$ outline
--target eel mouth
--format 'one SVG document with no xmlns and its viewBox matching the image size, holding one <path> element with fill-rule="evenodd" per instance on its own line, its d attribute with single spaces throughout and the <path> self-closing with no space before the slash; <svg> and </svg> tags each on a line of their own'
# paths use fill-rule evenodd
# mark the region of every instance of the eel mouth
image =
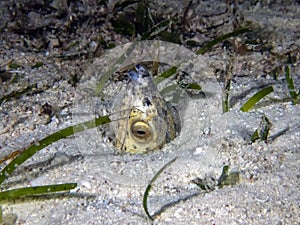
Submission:
<svg viewBox="0 0 300 225">
<path fill-rule="evenodd" d="M 151 138 L 153 134 L 151 127 L 150 128 L 149 124 L 144 121 L 135 121 L 131 126 L 130 131 L 132 135 L 132 136 L 137 142 L 144 143 L 148 142 Z"/>
</svg>

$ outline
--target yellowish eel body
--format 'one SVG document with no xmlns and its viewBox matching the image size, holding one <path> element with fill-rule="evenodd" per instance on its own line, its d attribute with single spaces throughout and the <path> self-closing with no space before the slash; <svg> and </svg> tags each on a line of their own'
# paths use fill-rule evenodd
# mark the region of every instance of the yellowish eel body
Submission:
<svg viewBox="0 0 300 225">
<path fill-rule="evenodd" d="M 120 150 L 132 153 L 145 153 L 152 150 L 158 149 L 175 138 L 180 129 L 177 112 L 170 104 L 166 102 L 160 94 L 157 87 L 154 83 L 153 78 L 150 74 L 147 69 L 140 65 L 135 66 L 136 71 L 130 71 L 126 73 L 130 78 L 127 87 L 127 92 L 117 107 L 119 107 L 118 111 L 120 112 L 118 116 L 120 119 L 114 124 L 115 128 L 115 137 L 116 135 L 115 146 Z"/>
</svg>

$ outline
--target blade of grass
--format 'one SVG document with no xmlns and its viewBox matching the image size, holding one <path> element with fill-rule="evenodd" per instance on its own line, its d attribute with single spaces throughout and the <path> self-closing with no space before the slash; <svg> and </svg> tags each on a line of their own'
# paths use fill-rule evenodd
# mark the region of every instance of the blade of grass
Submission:
<svg viewBox="0 0 300 225">
<path fill-rule="evenodd" d="M 229 172 L 230 168 L 227 164 L 226 166 L 223 167 L 222 173 L 218 180 L 218 182 L 217 186 L 220 188 L 227 185 L 234 185 L 238 183 L 239 183 L 240 179 L 240 173 L 238 172 Z"/>
<path fill-rule="evenodd" d="M 125 10 L 123 9 L 132 4 L 134 4 L 140 2 L 140 0 L 123 0 L 125 1 L 120 1 L 116 2 L 116 4 L 114 6 L 113 10 L 116 12 L 120 10 Z"/>
<path fill-rule="evenodd" d="M 3 102 L 8 100 L 12 98 L 18 98 L 29 92 L 30 92 L 36 89 L 37 84 L 33 84 L 31 85 L 30 85 L 21 90 L 11 92 L 11 93 L 0 98 L 0 105 Z"/>
<path fill-rule="evenodd" d="M 136 33 L 138 34 L 142 34 L 148 30 L 149 30 L 154 21 L 152 19 L 151 13 L 145 1 L 140 1 L 137 5 L 135 12 L 135 21 Z"/>
<path fill-rule="evenodd" d="M 208 180 L 204 178 L 205 179 L 202 179 L 198 177 L 192 180 L 190 181 L 195 184 L 202 190 L 206 192 L 210 192 L 214 190 L 215 190 L 215 185 L 213 185 L 215 184 L 211 185 L 211 182 Z"/>
<path fill-rule="evenodd" d="M 12 172 L 20 165 L 29 158 L 36 153 L 47 146 L 61 139 L 65 138 L 74 134 L 75 133 L 81 132 L 87 129 L 90 129 L 100 125 L 102 125 L 110 122 L 110 120 L 108 116 L 103 116 L 105 117 L 101 117 L 94 119 L 96 120 L 92 120 L 78 124 L 74 126 L 71 126 L 56 132 L 35 143 L 31 145 L 19 155 L 14 159 L 1 171 L 0 176 L 0 184 L 6 179 L 7 179 Z"/>
<path fill-rule="evenodd" d="M 224 83 L 223 95 L 222 104 L 223 113 L 228 112 L 229 110 L 229 99 L 231 84 L 231 79 L 226 79 Z"/>
<path fill-rule="evenodd" d="M 167 86 L 163 89 L 160 91 L 160 94 L 163 96 L 167 95 L 168 93 L 175 92 L 175 91 L 178 87 L 178 85 L 177 84 L 173 84 L 168 86 Z"/>
<path fill-rule="evenodd" d="M 296 92 L 294 84 L 293 79 L 290 73 L 290 68 L 289 66 L 285 66 L 285 77 L 288 84 L 288 87 L 290 95 L 292 99 L 292 102 L 295 106 L 298 102 L 299 104 L 299 93 Z"/>
<path fill-rule="evenodd" d="M 174 66 L 169 69 L 165 71 L 158 76 L 154 78 L 154 83 L 157 85 L 158 84 L 165 79 L 168 78 L 177 72 L 177 68 L 178 67 Z"/>
<path fill-rule="evenodd" d="M 154 176 L 151 180 L 146 189 L 143 196 L 143 207 L 145 212 L 149 219 L 153 220 L 153 218 L 150 214 L 148 208 L 147 200 L 148 200 L 149 193 L 152 187 L 152 185 L 157 179 L 164 170 L 169 166 L 176 161 L 177 157 L 176 157 L 170 161 L 161 168 Z"/>
<path fill-rule="evenodd" d="M 169 19 L 168 19 L 166 20 L 165 20 L 157 24 L 150 28 L 150 30 L 146 32 L 139 38 L 137 39 L 140 40 L 148 40 L 152 38 L 157 35 L 164 30 L 167 29 L 168 25 L 173 21 Z"/>
<path fill-rule="evenodd" d="M 240 109 L 240 110 L 244 112 L 248 112 L 258 101 L 270 93 L 273 92 L 273 87 L 271 86 L 269 86 L 261 90 L 251 97 Z"/>
<path fill-rule="evenodd" d="M 222 96 L 222 103 L 223 113 L 228 112 L 229 110 L 229 100 L 231 85 L 232 78 L 233 62 L 234 58 L 231 58 L 229 62 L 226 66 L 226 76 L 225 78 Z"/>
<path fill-rule="evenodd" d="M 64 184 L 49 185 L 41 186 L 29 187 L 14 189 L 0 192 L 0 200 L 9 200 L 21 197 L 30 196 L 35 195 L 52 193 L 54 192 L 67 191 L 75 188 L 78 185 L 75 183 L 66 183 Z"/>
<path fill-rule="evenodd" d="M 192 99 L 201 99 L 205 98 L 206 95 L 205 94 L 202 90 L 202 86 L 196 83 L 185 83 L 180 81 L 176 83 L 178 84 L 178 86 L 183 90 L 184 90 L 187 95 Z M 181 94 L 177 94 L 178 98 L 180 95 Z"/>
<path fill-rule="evenodd" d="M 206 192 L 210 192 L 216 190 L 216 187 L 221 188 L 228 185 L 234 185 L 239 183 L 240 179 L 240 172 L 236 171 L 234 171 L 230 172 L 230 167 L 227 165 L 225 165 L 222 170 L 222 173 L 218 179 L 206 177 L 202 179 L 198 177 L 198 178 L 191 180 L 191 182 L 195 184 L 202 190 Z"/>
<path fill-rule="evenodd" d="M 8 155 L 5 156 L 0 159 L 0 163 L 2 163 L 6 161 L 15 157 L 24 151 L 26 148 L 22 148 L 24 149 L 17 150 L 13 152 Z"/>
<path fill-rule="evenodd" d="M 196 90 L 202 90 L 202 88 L 199 84 L 195 83 L 189 83 L 183 88 L 187 89 Z"/>
<path fill-rule="evenodd" d="M 266 143 L 267 143 L 269 134 L 269 132 L 273 124 L 271 122 L 264 114 L 261 119 L 259 127 L 258 127 L 252 135 L 251 138 L 251 142 L 254 142 L 259 139 L 260 140 L 265 142 Z"/>
<path fill-rule="evenodd" d="M 215 45 L 231 37 L 237 36 L 237 35 L 249 32 L 252 30 L 249 28 L 241 28 L 234 31 L 221 36 L 216 38 L 213 40 L 207 43 L 206 44 L 206 45 L 199 49 L 196 53 L 197 55 L 206 53 L 209 50 Z"/>
</svg>

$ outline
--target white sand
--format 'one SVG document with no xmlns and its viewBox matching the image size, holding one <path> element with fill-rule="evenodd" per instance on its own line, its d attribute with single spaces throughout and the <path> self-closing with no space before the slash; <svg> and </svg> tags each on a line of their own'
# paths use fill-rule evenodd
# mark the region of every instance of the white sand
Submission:
<svg viewBox="0 0 300 225">
<path fill-rule="evenodd" d="M 45 198 L 24 199 L 2 204 L 4 219 L 7 225 L 16 219 L 16 224 L 160 224 L 299 224 L 300 218 L 300 171 L 299 167 L 300 159 L 300 106 L 294 106 L 290 102 L 273 104 L 245 113 L 240 112 L 239 108 L 245 100 L 258 90 L 254 90 L 232 107 L 232 112 L 221 114 L 221 102 L 215 102 L 220 96 L 220 86 L 215 98 L 208 99 L 210 106 L 194 103 L 188 106 L 184 114 L 183 130 L 180 136 L 161 150 L 144 155 L 115 155 L 113 147 L 102 139 L 96 129 L 83 132 L 76 137 L 59 141 L 36 154 L 26 165 L 31 165 L 32 172 L 17 172 L 6 184 L 12 187 L 20 187 L 28 185 L 39 185 L 72 182 L 77 182 L 78 186 L 70 195 Z M 299 46 L 299 39 L 295 38 L 299 34 L 300 20 L 299 7 L 285 7 L 289 13 L 284 14 L 279 6 L 276 13 L 266 7 L 258 7 L 244 11 L 246 19 L 252 20 L 271 32 L 275 47 L 285 48 L 292 43 Z M 202 191 L 190 181 L 197 177 L 220 176 L 223 165 L 229 165 L 232 170 L 241 172 L 241 180 L 239 184 L 222 188 L 208 193 Z M 270 97 L 285 96 L 289 93 L 282 76 L 277 83 L 271 77 L 255 78 L 237 77 L 232 85 L 232 92 L 236 97 L 259 84 L 276 84 Z M 12 148 L 33 139 L 39 139 L 45 135 L 70 125 L 70 117 L 60 122 L 54 117 L 51 123 L 45 126 L 38 126 L 30 132 L 26 130 L 15 137 L 0 136 L 3 143 L 11 143 Z M 154 222 L 147 219 L 142 207 L 143 194 L 149 181 L 158 169 L 176 156 L 179 158 L 157 179 L 149 195 L 149 209 L 151 214 L 161 211 Z M 259 125 L 260 117 L 264 112 L 273 124 L 268 144 L 261 142 L 249 143 L 250 136 Z M 222 55 L 203 56 L 206 65 L 222 63 Z M 298 88 L 300 84 L 298 62 L 296 66 L 295 83 Z M 238 58 L 235 67 L 245 60 L 254 60 L 255 54 L 252 59 L 245 57 Z M 262 67 L 252 65 L 255 74 Z M 87 109 L 79 103 L 76 107 Z M 52 161 L 47 160 L 56 154 Z M 90 105 L 95 103 L 91 98 Z M 286 132 L 278 136 L 282 130 Z"/>
</svg>

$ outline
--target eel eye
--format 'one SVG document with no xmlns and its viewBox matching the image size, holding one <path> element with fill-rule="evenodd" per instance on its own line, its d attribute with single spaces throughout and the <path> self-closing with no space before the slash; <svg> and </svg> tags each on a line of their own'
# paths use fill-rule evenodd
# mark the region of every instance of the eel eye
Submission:
<svg viewBox="0 0 300 225">
<path fill-rule="evenodd" d="M 139 142 L 146 142 L 150 139 L 152 135 L 151 128 L 146 122 L 142 121 L 136 121 L 131 127 L 131 132 L 134 138 Z"/>
</svg>

